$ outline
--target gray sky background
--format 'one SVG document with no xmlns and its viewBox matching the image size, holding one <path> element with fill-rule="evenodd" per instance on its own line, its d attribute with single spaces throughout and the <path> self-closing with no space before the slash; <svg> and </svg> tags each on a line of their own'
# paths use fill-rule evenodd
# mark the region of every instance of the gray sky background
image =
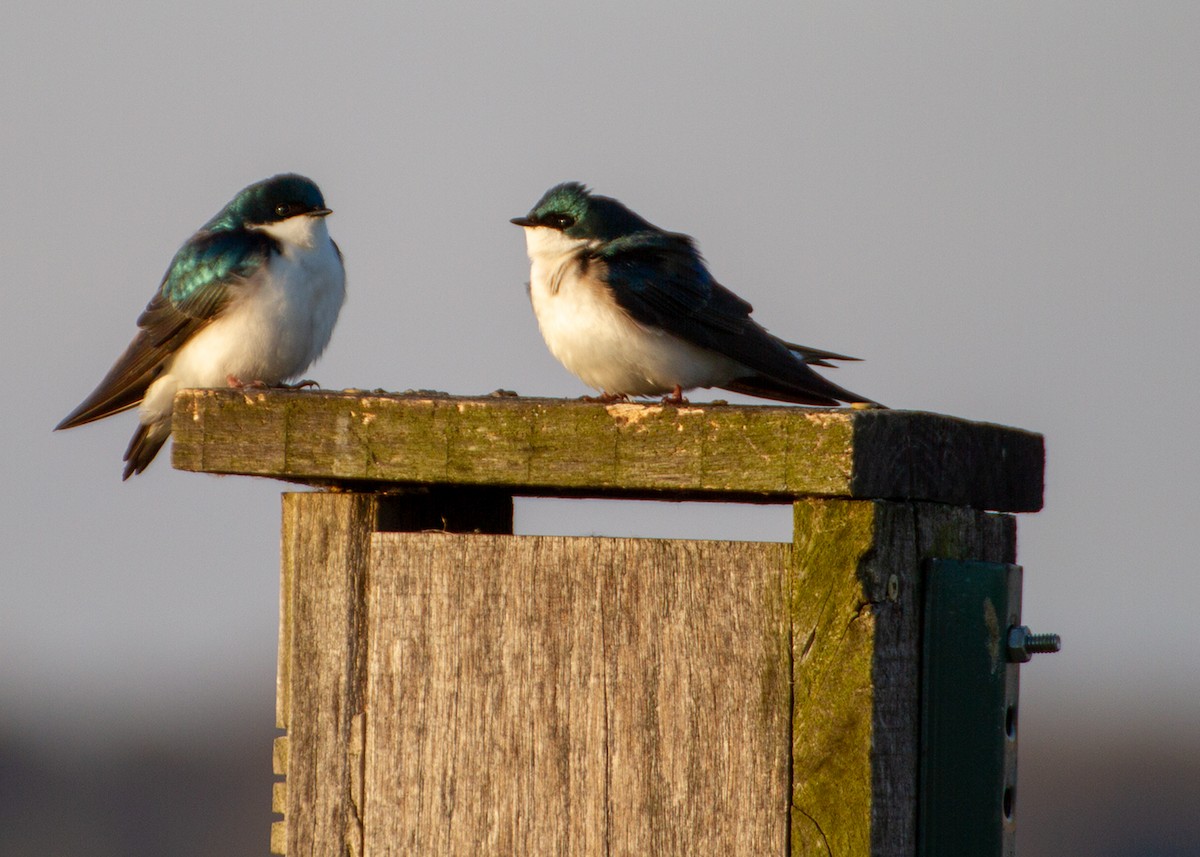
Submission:
<svg viewBox="0 0 1200 857">
<path fill-rule="evenodd" d="M 283 170 L 314 177 L 335 212 L 328 225 L 346 255 L 350 295 L 327 355 L 308 374 L 327 387 L 435 388 L 466 395 L 506 387 L 530 395 L 575 396 L 588 392 L 545 351 L 524 292 L 528 269 L 521 232 L 509 224 L 555 182 L 575 178 L 624 201 L 659 226 L 695 235 L 717 278 L 756 305 L 756 319 L 788 339 L 865 358 L 834 373 L 835 381 L 887 403 L 1041 430 L 1048 448 L 1046 510 L 1020 519 L 1027 624 L 1064 634 L 1065 652 L 1023 670 L 1023 731 L 1181 734 L 1200 741 L 1194 544 L 1200 464 L 1196 441 L 1198 356 L 1200 4 L 1056 2 L 868 4 L 844 3 L 363 4 L 346 11 L 300 3 L 46 3 L 9 4 L 0 15 L 0 249 L 4 265 L 0 353 L 10 373 L 7 415 L 1 423 L 4 537 L 0 544 L 0 716 L 46 738 L 96 741 L 188 723 L 247 691 L 273 696 L 280 484 L 173 472 L 165 451 L 145 475 L 120 484 L 120 457 L 135 425 L 131 414 L 59 435 L 49 430 L 92 389 L 134 333 L 134 323 L 178 245 L 244 185 Z M 658 515 L 616 504 L 527 502 L 517 508 L 521 531 L 787 539 L 788 510 L 665 506 Z"/>
</svg>

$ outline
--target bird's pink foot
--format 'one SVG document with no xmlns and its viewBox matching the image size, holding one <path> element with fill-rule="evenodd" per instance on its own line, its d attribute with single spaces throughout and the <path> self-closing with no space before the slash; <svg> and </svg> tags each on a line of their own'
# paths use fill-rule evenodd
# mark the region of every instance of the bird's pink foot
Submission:
<svg viewBox="0 0 1200 857">
<path fill-rule="evenodd" d="M 660 401 L 664 404 L 669 404 L 678 406 L 688 404 L 688 400 L 683 396 L 683 392 L 680 385 L 676 385 L 670 394 L 664 396 Z"/>
<path fill-rule="evenodd" d="M 245 381 L 232 374 L 228 374 L 226 379 L 229 387 L 233 389 L 243 389 L 248 388 L 263 389 L 269 386 L 261 380 Z"/>
<path fill-rule="evenodd" d="M 317 381 L 307 379 L 291 384 L 280 382 L 270 384 L 260 379 L 245 381 L 232 374 L 228 374 L 226 380 L 229 387 L 233 389 L 269 389 L 297 390 L 309 387 L 320 387 Z"/>
</svg>

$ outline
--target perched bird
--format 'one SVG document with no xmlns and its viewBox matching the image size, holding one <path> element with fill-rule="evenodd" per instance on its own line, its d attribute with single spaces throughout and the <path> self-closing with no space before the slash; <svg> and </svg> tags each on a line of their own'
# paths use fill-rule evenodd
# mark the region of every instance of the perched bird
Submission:
<svg viewBox="0 0 1200 857">
<path fill-rule="evenodd" d="M 752 306 L 714 280 L 690 237 L 657 228 L 614 199 L 593 194 L 580 183 L 570 182 L 551 187 L 528 214 L 510 221 L 524 228 L 531 265 L 530 299 L 543 336 L 552 354 L 570 371 L 601 393 L 604 400 L 666 393 L 665 402 L 681 403 L 684 389 L 715 387 L 765 398 L 808 405 L 836 405 L 840 402 L 874 403 L 821 377 L 810 366 L 832 366 L 827 361 L 857 359 L 784 341 L 772 335 L 750 318 Z"/>
<path fill-rule="evenodd" d="M 139 425 L 125 453 L 124 480 L 146 468 L 169 436 L 174 394 L 182 388 L 273 386 L 302 373 L 326 348 L 345 297 L 345 276 L 341 253 L 329 235 L 325 219 L 331 212 L 315 182 L 298 175 L 284 173 L 248 186 L 183 244 L 173 259 L 158 290 L 138 320 L 138 333 L 92 394 L 56 426 L 56 431 L 81 425 L 139 406 Z"/>
</svg>

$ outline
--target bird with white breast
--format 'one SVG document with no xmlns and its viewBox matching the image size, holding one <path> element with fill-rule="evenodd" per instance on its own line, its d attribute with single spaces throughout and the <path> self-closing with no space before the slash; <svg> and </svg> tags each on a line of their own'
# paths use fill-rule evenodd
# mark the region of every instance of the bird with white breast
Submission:
<svg viewBox="0 0 1200 857">
<path fill-rule="evenodd" d="M 524 228 L 531 266 L 530 299 L 543 337 L 553 356 L 607 401 L 636 396 L 665 395 L 664 402 L 680 404 L 687 389 L 716 387 L 763 398 L 806 405 L 835 406 L 844 402 L 875 406 L 874 402 L 837 385 L 815 372 L 812 366 L 831 367 L 830 361 L 857 359 L 778 339 L 749 317 L 753 307 L 714 279 L 690 237 L 658 228 L 612 198 L 594 194 L 578 182 L 566 182 L 549 189 L 528 214 L 510 221 Z"/>
</svg>

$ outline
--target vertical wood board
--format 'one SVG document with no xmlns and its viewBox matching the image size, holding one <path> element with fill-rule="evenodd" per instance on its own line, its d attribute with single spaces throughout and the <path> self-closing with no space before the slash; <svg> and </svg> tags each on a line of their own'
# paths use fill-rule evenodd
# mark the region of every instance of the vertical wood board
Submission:
<svg viewBox="0 0 1200 857">
<path fill-rule="evenodd" d="M 365 848 L 371 856 L 409 854 L 669 854 L 784 855 L 787 845 L 790 670 L 786 605 L 787 545 L 618 539 L 382 534 L 375 536 L 371 575 L 365 771 Z"/>
<path fill-rule="evenodd" d="M 795 503 L 793 633 L 795 674 L 792 848 L 794 854 L 865 854 L 910 857 L 915 852 L 920 710 L 919 687 L 922 560 L 933 556 L 1011 562 L 1015 554 L 1015 526 L 1012 517 L 941 505 L 814 499 Z"/>
<path fill-rule="evenodd" d="M 376 522 L 379 499 L 372 495 L 323 493 L 284 494 L 279 681 L 277 689 L 277 714 L 280 726 L 287 728 L 286 853 L 292 857 L 303 855 L 361 854 L 361 807 L 351 792 L 352 766 L 361 761 L 361 737 L 354 734 L 354 717 L 361 711 L 365 658 L 365 615 L 362 607 L 371 534 Z"/>
</svg>

